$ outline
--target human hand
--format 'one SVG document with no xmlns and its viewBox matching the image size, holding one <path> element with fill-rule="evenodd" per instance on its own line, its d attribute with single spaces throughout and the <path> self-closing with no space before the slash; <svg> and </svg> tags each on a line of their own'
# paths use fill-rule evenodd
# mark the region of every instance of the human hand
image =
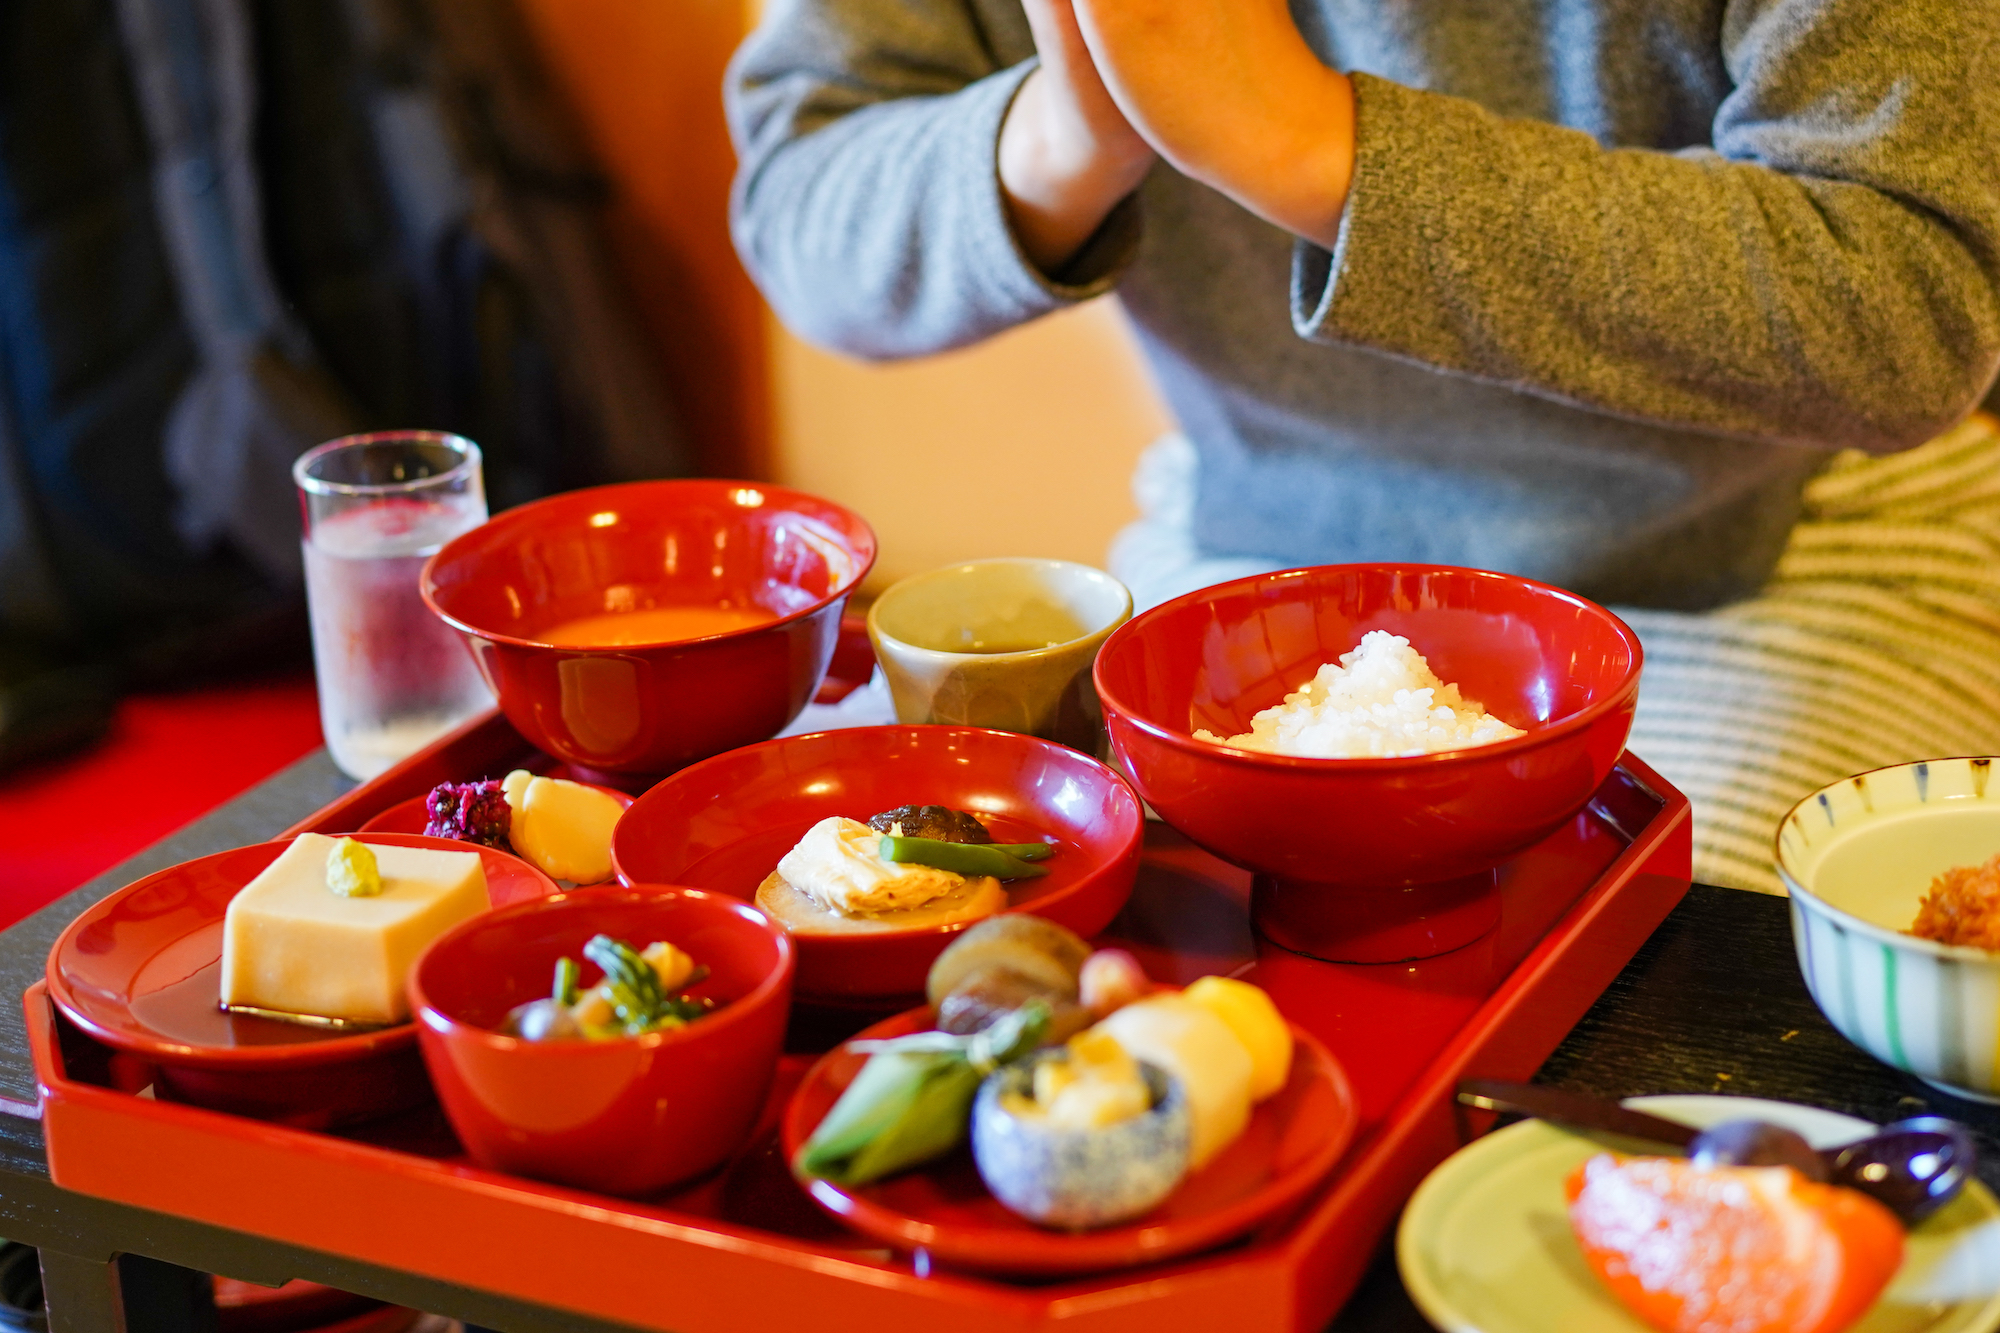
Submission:
<svg viewBox="0 0 2000 1333">
<path fill-rule="evenodd" d="M 1023 0 L 1041 62 L 1019 90 L 1002 127 L 998 151 L 999 174 L 1015 233 L 1025 252 L 1046 273 L 1059 272 L 1122 198 L 1136 188 L 1155 159 L 1154 151 L 1125 118 L 1097 73 L 1069 0 Z"/>
<path fill-rule="evenodd" d="M 1279 226 L 1329 247 L 1334 243 L 1353 170 L 1355 113 L 1351 83 L 1321 63 L 1302 38 L 1284 0 L 1074 0 L 1075 19 L 1104 86 L 1131 126 L 1180 172 L 1210 185 Z"/>
</svg>

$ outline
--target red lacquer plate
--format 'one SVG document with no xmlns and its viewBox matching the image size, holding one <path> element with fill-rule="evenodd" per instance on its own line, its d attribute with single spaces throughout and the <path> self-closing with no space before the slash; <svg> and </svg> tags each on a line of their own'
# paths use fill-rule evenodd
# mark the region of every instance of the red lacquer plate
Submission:
<svg viewBox="0 0 2000 1333">
<path fill-rule="evenodd" d="M 1047 876 L 1009 883 L 1010 908 L 1045 916 L 1089 939 L 1107 926 L 1129 897 L 1137 872 L 1144 822 L 1139 802 L 1123 778 L 1088 756 L 1049 741 L 1008 732 L 928 725 L 860 727 L 777 739 L 710 758 L 662 780 L 637 800 L 613 832 L 613 861 L 623 883 L 684 885 L 750 899 L 781 858 L 813 824 L 834 814 L 860 819 L 907 804 L 938 804 L 977 813 L 998 842 L 1057 841 Z M 865 934 L 798 935 L 797 994 L 813 1001 L 897 1000 L 922 994 L 930 963 L 969 922 Z"/>
<path fill-rule="evenodd" d="M 364 1032 L 325 1031 L 286 1022 L 226 1013 L 219 1008 L 219 979 L 224 917 L 230 899 L 290 844 L 284 839 L 217 853 L 159 871 L 103 899 L 74 921 L 52 947 L 45 972 L 51 998 L 86 1033 L 147 1065 L 164 1096 L 251 1115 L 327 1122 L 394 1108 L 424 1094 L 412 1023 Z M 461 842 L 394 833 L 367 833 L 362 842 L 479 853 L 494 907 L 556 893 L 554 881 L 514 856 Z"/>
<path fill-rule="evenodd" d="M 381 833 L 423 835 L 428 825 L 427 795 L 410 798 L 392 805 L 361 825 L 359 832 L 364 834 Z M 635 798 L 629 794 L 612 788 L 588 783 L 580 783 L 611 797 L 624 809 L 629 809 Z"/>
<path fill-rule="evenodd" d="M 967 1270 L 1013 1275 L 1051 1277 L 1126 1268 L 1212 1248 L 1285 1216 L 1347 1151 L 1359 1121 L 1358 1102 L 1342 1068 L 1320 1041 L 1293 1024 L 1295 1051 L 1290 1080 L 1277 1094 L 1255 1107 L 1243 1135 L 1198 1172 L 1190 1176 L 1156 1210 L 1131 1224 L 1074 1234 L 1041 1228 L 1006 1209 L 986 1190 L 967 1147 L 930 1166 L 861 1186 L 840 1186 L 824 1180 L 802 1182 L 815 1202 L 851 1227 L 903 1250 L 926 1250 L 933 1260 Z M 781 1126 L 785 1159 L 791 1160 L 867 1060 L 844 1045 L 823 1056 L 808 1072 L 787 1107 Z M 855 1040 L 890 1038 L 932 1028 L 932 1010 L 920 1006 L 858 1033 Z"/>
</svg>

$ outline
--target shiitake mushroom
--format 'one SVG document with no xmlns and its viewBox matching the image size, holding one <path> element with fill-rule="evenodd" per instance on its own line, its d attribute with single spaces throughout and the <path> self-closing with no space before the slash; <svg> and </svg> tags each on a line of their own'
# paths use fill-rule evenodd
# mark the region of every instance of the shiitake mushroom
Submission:
<svg viewBox="0 0 2000 1333">
<path fill-rule="evenodd" d="M 968 844 L 989 844 L 994 840 L 983 824 L 971 814 L 938 805 L 905 805 L 873 815 L 867 822 L 872 830 L 887 835 L 899 824 L 901 836 Z"/>
</svg>

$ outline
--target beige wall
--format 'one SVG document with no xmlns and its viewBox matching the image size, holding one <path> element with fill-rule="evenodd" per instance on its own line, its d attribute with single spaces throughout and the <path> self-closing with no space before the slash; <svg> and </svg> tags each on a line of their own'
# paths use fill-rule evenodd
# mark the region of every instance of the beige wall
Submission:
<svg viewBox="0 0 2000 1333">
<path fill-rule="evenodd" d="M 881 541 L 881 555 L 868 587 L 877 590 L 908 574 L 971 558 L 1016 554 L 1062 557 L 1101 566 L 1112 534 L 1134 514 L 1128 483 L 1132 465 L 1145 445 L 1170 426 L 1113 301 L 1101 300 L 1032 323 L 976 347 L 914 362 L 872 366 L 840 358 L 802 343 L 772 321 L 770 370 L 774 401 L 774 469 L 776 480 L 844 503 L 869 519 Z"/>
</svg>

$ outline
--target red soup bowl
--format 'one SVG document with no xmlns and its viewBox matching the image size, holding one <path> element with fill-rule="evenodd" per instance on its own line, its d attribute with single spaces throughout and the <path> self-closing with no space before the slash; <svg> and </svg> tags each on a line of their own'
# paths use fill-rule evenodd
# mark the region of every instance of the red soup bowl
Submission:
<svg viewBox="0 0 2000 1333">
<path fill-rule="evenodd" d="M 749 900 L 780 859 L 812 825 L 834 814 L 862 820 L 905 804 L 938 804 L 975 813 L 999 842 L 1057 841 L 1047 876 L 1008 883 L 1011 909 L 1041 915 L 1090 938 L 1107 925 L 1129 897 L 1137 871 L 1144 820 L 1140 804 L 1123 778 L 1096 760 L 1054 742 L 1009 732 L 931 724 L 857 728 L 783 738 L 709 759 L 661 781 L 638 799 L 613 831 L 613 865 L 624 882 L 677 882 Z M 797 935 L 800 995 L 821 1002 L 872 1002 L 921 995 L 930 963 L 968 922 L 848 935 Z"/>
<path fill-rule="evenodd" d="M 788 1014 L 794 966 L 791 941 L 764 913 L 736 899 L 676 888 L 589 889 L 495 911 L 442 936 L 417 961 L 408 980 L 422 1057 L 449 1121 L 472 1160 L 490 1168 L 625 1197 L 653 1194 L 718 1167 L 741 1147 L 763 1110 L 780 1053 Z M 499 1032 L 513 1006 L 548 996 L 556 962 L 566 956 L 578 961 L 581 985 L 595 985 L 602 973 L 581 954 L 585 943 L 600 932 L 640 948 L 669 940 L 711 971 L 691 992 L 718 1000 L 720 1009 L 679 1029 L 626 1039 L 528 1042 Z"/>
<path fill-rule="evenodd" d="M 634 482 L 565 493 L 509 510 L 443 546 L 424 566 L 421 591 L 430 608 L 463 636 L 510 723 L 539 748 L 577 766 L 606 773 L 651 775 L 776 734 L 813 698 L 833 654 L 846 601 L 876 559 L 876 538 L 862 518 L 835 504 L 775 486 L 718 480 Z M 554 646 L 550 632 L 581 620 L 648 612 L 626 621 L 616 646 Z"/>
<path fill-rule="evenodd" d="M 1116 632 L 1099 654 L 1094 674 L 1114 752 L 1142 795 L 1168 823 L 1211 852 L 1256 874 L 1252 913 L 1266 938 L 1297 952 L 1337 961 L 1380 962 L 1430 956 L 1469 943 L 1497 923 L 1500 906 L 1494 871 L 1503 861 L 1547 836 L 1584 807 L 1622 753 L 1636 703 L 1642 653 L 1634 632 L 1604 608 L 1553 586 L 1497 573 L 1437 566 L 1344 565 L 1282 571 L 1219 584 L 1155 607 Z M 1442 679 L 1526 735 L 1479 747 L 1408 757 L 1337 759 L 1279 756 L 1194 739 L 1196 728 L 1224 737 L 1249 732 L 1254 713 L 1278 704 L 1375 629 L 1404 636 Z"/>
</svg>

